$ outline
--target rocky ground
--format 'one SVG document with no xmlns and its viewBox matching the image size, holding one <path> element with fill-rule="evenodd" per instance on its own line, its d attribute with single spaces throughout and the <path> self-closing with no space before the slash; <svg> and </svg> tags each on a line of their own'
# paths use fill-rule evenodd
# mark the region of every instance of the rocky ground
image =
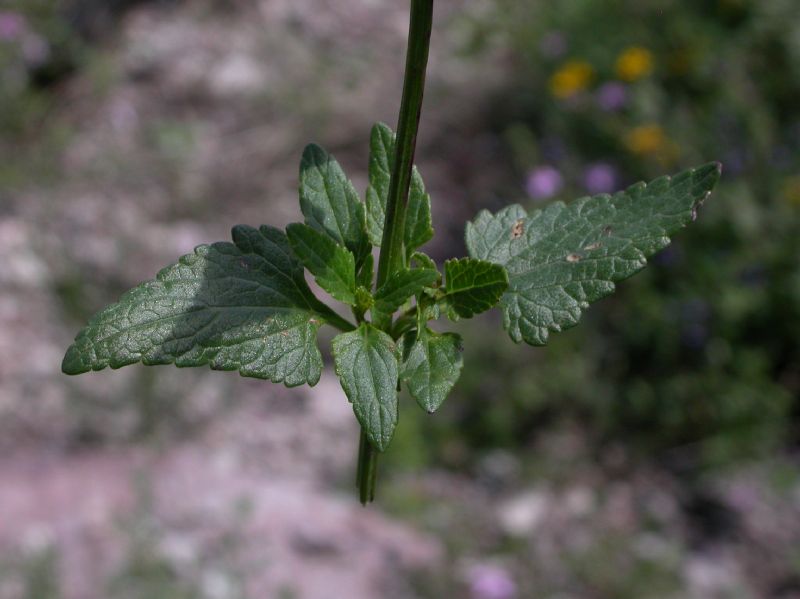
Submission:
<svg viewBox="0 0 800 599">
<path fill-rule="evenodd" d="M 328 376 L 314 389 L 287 390 L 219 373 L 134 369 L 67 380 L 59 371 L 61 355 L 83 319 L 124 290 L 203 242 L 226 238 L 232 223 L 283 224 L 299 219 L 296 191 L 299 156 L 306 141 L 317 140 L 335 152 L 360 188 L 364 188 L 369 128 L 375 120 L 394 122 L 401 82 L 407 16 L 405 6 L 373 1 L 288 2 L 267 0 L 228 7 L 219 3 L 145 4 L 128 12 L 85 72 L 69 81 L 49 122 L 69 130 L 68 142 L 50 151 L 59 175 L 54 183 L 34 182 L 12 192 L 0 218 L 0 250 L 6 258 L 0 272 L 0 448 L 0 563 L 18 564 L 54 550 L 63 598 L 107 597 L 109 585 L 142 557 L 168 565 L 177 587 L 211 597 L 412 597 L 403 574 L 442 559 L 441 543 L 409 526 L 356 504 L 351 482 L 357 435 L 352 412 L 336 382 Z M 431 98 L 419 160 L 430 163 L 429 187 L 442 191 L 436 218 L 446 224 L 450 205 L 477 194 L 466 179 L 453 188 L 436 150 L 454 117 L 443 104 L 469 88 L 468 72 L 449 56 L 459 40 L 453 13 L 460 3 L 442 3 L 438 16 L 444 31 L 432 61 Z M 25 568 L 0 569 L 0 598 L 22 597 Z M 458 99 L 464 124 L 481 110 L 481 93 Z M 487 66 L 486 93 L 498 76 Z"/>
</svg>

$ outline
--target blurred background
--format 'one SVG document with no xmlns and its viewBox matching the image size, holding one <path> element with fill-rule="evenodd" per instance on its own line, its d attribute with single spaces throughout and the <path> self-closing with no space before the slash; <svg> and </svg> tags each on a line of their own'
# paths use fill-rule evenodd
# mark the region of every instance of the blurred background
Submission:
<svg viewBox="0 0 800 599">
<path fill-rule="evenodd" d="M 383 0 L 0 0 L 0 599 L 426 599 L 799 598 L 800 586 L 800 10 L 795 0 L 529 0 L 438 0 L 429 84 L 417 160 L 433 197 L 436 240 L 425 249 L 439 261 L 464 254 L 463 223 L 479 211 L 605 192 L 714 159 L 724 162 L 723 180 L 695 223 L 613 296 L 590 308 L 579 327 L 553 337 L 547 349 L 513 345 L 494 313 L 456 327 L 465 339 L 465 371 L 452 397 L 435 417 L 427 417 L 405 396 L 396 439 L 381 466 L 378 502 L 366 510 L 357 505 L 353 480 L 357 433 L 351 409 L 330 372 L 317 387 L 290 390 L 229 374 L 136 366 L 69 379 L 59 373 L 62 353 L 89 315 L 200 243 L 225 239 L 234 223 L 283 225 L 300 219 L 296 187 L 300 152 L 312 139 L 332 150 L 362 191 L 365 187 L 369 128 L 378 119 L 394 125 L 401 87 L 408 3 Z"/>
</svg>

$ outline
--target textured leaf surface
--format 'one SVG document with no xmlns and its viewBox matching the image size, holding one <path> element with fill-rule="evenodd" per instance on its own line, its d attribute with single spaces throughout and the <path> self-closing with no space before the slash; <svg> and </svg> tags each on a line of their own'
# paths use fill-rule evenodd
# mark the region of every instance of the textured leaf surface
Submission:
<svg viewBox="0 0 800 599">
<path fill-rule="evenodd" d="M 435 412 L 442 404 L 459 378 L 463 365 L 462 350 L 462 341 L 459 335 L 449 333 L 440 335 L 426 328 L 417 335 L 408 335 L 405 339 L 404 358 L 401 370 L 401 379 L 420 406 L 429 413 Z"/>
<path fill-rule="evenodd" d="M 500 264 L 509 271 L 509 288 L 501 300 L 505 327 L 514 341 L 544 346 L 551 332 L 557 332 L 575 325 L 589 304 L 613 292 L 616 283 L 634 274 L 646 266 L 646 258 L 669 245 L 669 236 L 694 219 L 698 205 L 706 198 L 718 180 L 721 172 L 719 164 L 713 163 L 683 172 L 673 177 L 662 177 L 648 184 L 640 183 L 612 196 L 606 195 L 582 198 L 568 205 L 557 203 L 528 215 L 520 206 L 511 206 L 494 215 L 484 211 L 467 227 L 467 245 L 471 256 Z"/>
<path fill-rule="evenodd" d="M 485 261 L 471 258 L 464 258 L 456 260 L 450 260 L 445 263 L 446 300 L 449 307 L 459 316 L 465 318 L 470 318 L 495 306 L 498 302 L 508 287 L 508 275 L 502 266 Z"/>
<path fill-rule="evenodd" d="M 360 202 L 357 192 L 336 160 L 319 146 L 312 144 L 305 149 L 301 162 L 300 179 L 300 205 L 307 224 L 319 231 L 327 233 L 333 240 L 349 249 L 356 257 L 356 261 L 359 265 L 370 250 L 369 241 L 366 234 L 364 205 Z"/>
<path fill-rule="evenodd" d="M 436 270 L 424 269 L 404 270 L 393 273 L 386 282 L 375 294 L 375 309 L 385 314 L 392 314 L 409 299 L 422 291 L 424 287 L 434 284 L 437 280 L 439 275 Z"/>
<path fill-rule="evenodd" d="M 76 374 L 108 367 L 117 368 L 138 362 L 150 365 L 175 363 L 179 367 L 208 365 L 217 370 L 238 370 L 242 375 L 284 383 L 288 386 L 317 383 L 323 362 L 316 344 L 316 332 L 323 320 L 317 310 L 320 305 L 306 285 L 302 266 L 292 254 L 284 232 L 265 226 L 258 230 L 244 226 L 233 229 L 234 243 L 219 243 L 198 247 L 193 254 L 182 257 L 178 263 L 161 271 L 155 280 L 144 283 L 128 292 L 116 303 L 99 312 L 79 334 L 64 358 L 62 369 L 66 374 Z"/>
<path fill-rule="evenodd" d="M 319 285 L 333 297 L 340 301 L 351 305 L 355 304 L 356 279 L 355 262 L 353 254 L 328 236 L 304 224 L 294 223 L 287 226 L 287 234 L 291 247 L 295 254 L 312 274 Z"/>
<path fill-rule="evenodd" d="M 384 451 L 389 445 L 397 423 L 398 413 L 397 390 L 399 367 L 394 344 L 390 336 L 369 324 L 364 323 L 355 331 L 338 335 L 333 341 L 333 350 L 336 372 L 347 396 L 353 405 L 357 419 L 370 440 L 377 449 Z"/>
<path fill-rule="evenodd" d="M 373 127 L 370 141 L 369 184 L 366 195 L 367 217 L 367 228 L 371 242 L 376 246 L 381 245 L 385 219 L 385 213 L 389 190 L 392 164 L 394 160 L 395 134 L 386 124 L 378 123 Z M 431 239 L 433 235 L 431 215 L 431 201 L 418 170 L 414 167 L 409 193 L 409 200 L 404 233 L 404 243 L 407 256 Z"/>
</svg>

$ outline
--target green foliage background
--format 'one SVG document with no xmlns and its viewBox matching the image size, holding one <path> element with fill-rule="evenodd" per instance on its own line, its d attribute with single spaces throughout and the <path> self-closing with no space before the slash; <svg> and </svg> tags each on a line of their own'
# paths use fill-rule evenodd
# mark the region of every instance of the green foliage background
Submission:
<svg viewBox="0 0 800 599">
<path fill-rule="evenodd" d="M 800 438 L 797 403 L 800 387 L 800 119 L 796 98 L 800 96 L 800 22 L 792 2 L 584 2 L 535 5 L 499 1 L 489 17 L 472 22 L 470 51 L 480 53 L 506 44 L 520 76 L 498 95 L 492 126 L 505 140 L 522 181 L 527 170 L 542 162 L 554 162 L 567 181 L 559 197 L 582 196 L 581 172 L 598 159 L 613 164 L 623 182 L 649 178 L 676 164 L 684 165 L 716 157 L 724 163 L 723 178 L 711 200 L 701 209 L 701 217 L 641 274 L 621 285 L 617 295 L 590 309 L 580 327 L 553 337 L 547 350 L 475 341 L 488 338 L 494 323 L 478 330 L 464 328 L 465 344 L 481 353 L 470 358 L 460 389 L 464 397 L 444 408 L 451 421 L 426 420 L 421 435 L 435 453 L 443 436 L 469 448 L 524 445 L 556 420 L 577 419 L 600 442 L 622 442 L 677 469 L 715 467 L 795 446 Z M 614 61 L 630 47 L 645 48 L 651 55 L 651 71 L 626 85 L 627 104 L 615 112 L 604 111 L 593 98 L 605 82 L 618 80 Z M 566 100 L 547 92 L 554 73 L 571 61 L 587 62 L 595 73 L 589 83 Z M 659 127 L 664 137 L 652 151 L 635 151 L 625 140 L 636 127 Z M 560 56 L 547 58 L 547 46 L 557 44 Z"/>
</svg>

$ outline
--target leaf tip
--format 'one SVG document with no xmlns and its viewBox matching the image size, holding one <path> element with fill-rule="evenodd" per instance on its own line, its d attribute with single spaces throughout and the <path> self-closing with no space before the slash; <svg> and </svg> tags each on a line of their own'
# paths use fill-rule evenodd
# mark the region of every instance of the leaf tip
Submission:
<svg viewBox="0 0 800 599">
<path fill-rule="evenodd" d="M 328 161 L 329 155 L 327 151 L 319 145 L 315 143 L 310 143 L 305 146 L 302 154 L 300 170 L 301 174 L 309 169 L 324 163 Z"/>
<path fill-rule="evenodd" d="M 90 369 L 83 359 L 80 351 L 74 343 L 68 349 L 63 359 L 61 367 L 62 373 L 72 376 L 88 372 Z"/>
</svg>

